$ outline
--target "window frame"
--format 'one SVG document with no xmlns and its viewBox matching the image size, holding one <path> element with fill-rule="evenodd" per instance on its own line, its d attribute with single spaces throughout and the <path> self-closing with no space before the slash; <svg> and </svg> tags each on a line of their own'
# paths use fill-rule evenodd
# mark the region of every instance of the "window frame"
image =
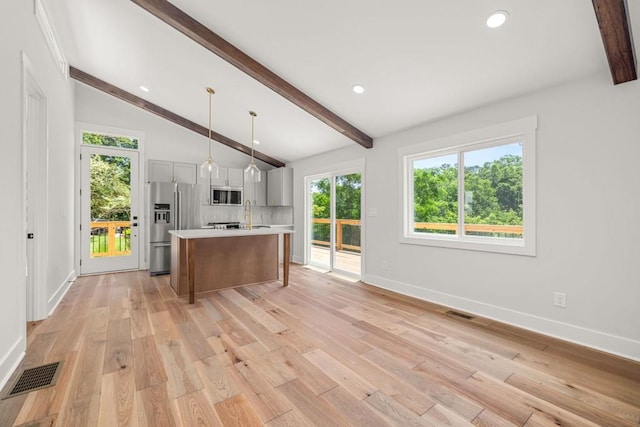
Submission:
<svg viewBox="0 0 640 427">
<path fill-rule="evenodd" d="M 531 256 L 536 256 L 536 212 L 535 199 L 536 143 L 537 115 L 476 130 L 420 143 L 398 150 L 399 170 L 401 174 L 400 184 L 402 217 L 400 228 L 400 242 L 406 244 L 421 245 Z M 462 160 L 465 152 L 502 145 L 506 145 L 515 142 L 522 142 L 523 174 L 523 238 L 519 239 L 468 235 L 464 235 L 464 181 L 465 169 Z M 413 162 L 418 159 L 443 156 L 456 153 L 458 164 L 458 215 L 457 234 L 453 235 L 430 233 L 419 233 L 414 231 L 414 189 Z"/>
</svg>

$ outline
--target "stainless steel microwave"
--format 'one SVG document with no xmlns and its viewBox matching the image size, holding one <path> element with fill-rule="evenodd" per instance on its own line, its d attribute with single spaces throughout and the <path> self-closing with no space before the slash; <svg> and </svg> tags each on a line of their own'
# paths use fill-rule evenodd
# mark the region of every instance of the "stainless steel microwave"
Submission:
<svg viewBox="0 0 640 427">
<path fill-rule="evenodd" d="M 243 190 L 238 188 L 220 187 L 211 187 L 211 204 L 216 205 L 242 205 L 243 201 Z"/>
</svg>

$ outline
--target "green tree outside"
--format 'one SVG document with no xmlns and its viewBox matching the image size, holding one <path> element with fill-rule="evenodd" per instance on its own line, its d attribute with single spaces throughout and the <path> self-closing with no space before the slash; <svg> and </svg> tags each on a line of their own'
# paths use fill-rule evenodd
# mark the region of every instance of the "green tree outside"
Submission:
<svg viewBox="0 0 640 427">
<path fill-rule="evenodd" d="M 126 221 L 130 219 L 131 190 L 131 166 L 130 157 L 124 156 L 92 155 L 90 160 L 91 220 L 120 221 Z M 84 144 L 91 145 L 132 149 L 138 149 L 138 139 L 93 133 L 84 132 L 82 136 Z"/>
<path fill-rule="evenodd" d="M 91 217 L 93 221 L 99 219 L 107 221 L 126 221 L 130 219 L 131 194 L 130 179 L 130 159 L 125 157 L 98 155 L 93 154 L 90 160 L 91 182 L 90 188 L 91 192 Z"/>
<path fill-rule="evenodd" d="M 336 219 L 350 219 L 359 220 L 361 217 L 361 174 L 355 173 L 346 175 L 337 176 L 335 193 L 336 199 Z M 330 180 L 327 178 L 312 181 L 312 210 L 313 218 L 330 218 Z M 360 246 L 360 226 L 348 225 L 343 225 L 343 243 L 356 246 Z M 329 224 L 315 224 L 313 227 L 313 240 L 325 241 L 329 242 L 330 232 Z"/>
<path fill-rule="evenodd" d="M 522 168 L 522 156 L 504 155 L 498 159 L 485 163 L 481 166 L 466 167 L 464 173 L 464 186 L 465 192 L 464 203 L 465 224 L 519 225 L 523 225 Z M 414 222 L 457 224 L 458 220 L 458 165 L 443 164 L 436 167 L 414 169 Z M 453 230 L 423 229 L 416 229 L 420 232 L 455 234 Z"/>
</svg>

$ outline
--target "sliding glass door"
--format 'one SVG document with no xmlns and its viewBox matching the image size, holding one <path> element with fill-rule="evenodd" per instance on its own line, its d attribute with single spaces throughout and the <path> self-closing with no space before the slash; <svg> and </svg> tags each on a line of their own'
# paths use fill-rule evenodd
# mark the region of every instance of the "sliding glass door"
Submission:
<svg viewBox="0 0 640 427">
<path fill-rule="evenodd" d="M 316 176 L 307 178 L 308 209 L 309 215 L 307 246 L 307 259 L 309 264 L 321 268 L 354 276 L 361 276 L 361 242 L 362 228 L 361 224 L 362 186 L 360 171 L 349 171 Z"/>
<path fill-rule="evenodd" d="M 310 195 L 310 222 L 309 227 L 310 231 L 309 246 L 309 264 L 329 270 L 331 269 L 331 253 L 332 231 L 331 222 L 331 186 L 329 177 L 318 177 L 310 181 L 309 191 Z"/>
</svg>

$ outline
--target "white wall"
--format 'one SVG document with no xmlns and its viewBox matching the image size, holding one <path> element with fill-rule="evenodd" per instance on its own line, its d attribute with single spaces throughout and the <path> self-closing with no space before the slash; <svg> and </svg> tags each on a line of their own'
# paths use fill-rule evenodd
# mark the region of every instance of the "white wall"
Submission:
<svg viewBox="0 0 640 427">
<path fill-rule="evenodd" d="M 605 73 L 536 93 L 479 108 L 376 140 L 373 149 L 365 150 L 356 146 L 290 164 L 295 170 L 294 204 L 296 230 L 303 230 L 303 176 L 310 172 L 329 171 L 337 163 L 364 158 L 366 163 L 365 186 L 366 208 L 377 207 L 378 216 L 365 218 L 365 270 L 363 280 L 379 286 L 448 305 L 635 359 L 640 361 L 640 322 L 637 316 L 640 299 L 640 284 L 637 265 L 640 260 L 640 199 L 638 195 L 640 156 L 640 81 L 613 86 L 609 75 Z M 401 244 L 399 240 L 400 204 L 397 152 L 399 148 L 532 115 L 539 115 L 537 147 L 537 257 L 532 257 Z M 567 309 L 553 307 L 553 291 L 567 293 Z M 303 258 L 303 234 L 298 232 L 295 236 L 294 257 Z M 381 269 L 383 259 L 388 261 L 388 270 Z"/>
<path fill-rule="evenodd" d="M 0 301 L 0 387 L 4 384 L 21 357 L 26 347 L 26 314 L 24 246 L 22 203 L 22 79 L 21 52 L 24 51 L 32 66 L 32 71 L 47 99 L 49 162 L 49 172 L 46 180 L 38 185 L 47 185 L 50 207 L 48 221 L 49 237 L 47 278 L 45 300 L 50 310 L 57 303 L 69 281 L 74 278 L 73 261 L 73 87 L 63 76 L 54 63 L 33 12 L 33 1 L 10 0 L 0 2 L 0 16 L 9 17 L 0 27 L 0 56 L 2 60 L 0 78 L 0 127 L 2 131 L 2 154 L 3 165 L 0 169 L 3 202 L 0 214 L 0 269 L 3 273 L 2 294 Z"/>
</svg>

